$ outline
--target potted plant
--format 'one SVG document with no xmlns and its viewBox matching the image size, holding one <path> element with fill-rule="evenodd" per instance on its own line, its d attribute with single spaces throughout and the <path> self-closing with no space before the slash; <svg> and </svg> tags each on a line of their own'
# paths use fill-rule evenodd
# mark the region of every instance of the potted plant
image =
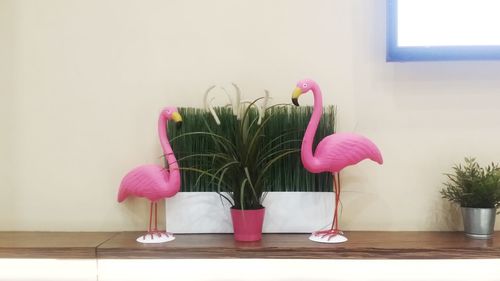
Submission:
<svg viewBox="0 0 500 281">
<path fill-rule="evenodd" d="M 180 232 L 193 233 L 222 233 L 233 232 L 233 228 L 229 206 L 221 196 L 213 196 L 218 191 L 217 182 L 207 175 L 203 175 L 195 168 L 210 169 L 211 157 L 203 157 L 199 155 L 214 151 L 214 142 L 210 136 L 197 134 L 186 135 L 186 133 L 201 132 L 208 132 L 207 126 L 217 133 L 229 139 L 233 138 L 236 119 L 232 106 L 214 106 L 210 109 L 193 107 L 180 107 L 179 111 L 186 121 L 180 129 L 173 125 L 168 128 L 173 150 L 176 154 L 178 163 L 181 168 L 182 187 L 174 203 L 182 205 L 182 210 L 173 207 L 171 224 Z M 288 155 L 275 162 L 267 173 L 263 203 L 266 207 L 263 231 L 278 232 L 305 232 L 324 225 L 328 220 L 316 214 L 325 208 L 317 202 L 331 202 L 327 197 L 331 196 L 332 177 L 330 173 L 313 174 L 306 171 L 301 164 L 301 155 L 297 152 Z M 272 117 L 264 126 L 264 138 L 260 143 L 267 144 L 280 144 L 279 149 L 300 149 L 301 141 L 313 110 L 311 106 L 296 107 L 288 104 L 288 106 L 275 106 L 266 110 L 265 114 Z M 335 106 L 326 106 L 315 139 L 315 146 L 323 138 L 335 130 Z M 309 208 L 294 208 L 294 202 L 301 202 Z M 211 114 L 212 109 L 217 115 L 217 119 Z M 263 99 L 257 103 L 263 105 Z M 220 207 L 222 201 L 226 207 Z M 200 225 L 199 220 L 204 220 Z"/>
<path fill-rule="evenodd" d="M 461 206 L 465 233 L 468 237 L 480 239 L 489 239 L 493 235 L 495 219 L 500 203 L 500 168 L 498 164 L 493 163 L 485 167 L 481 167 L 474 158 L 465 158 L 465 164 L 458 164 L 453 167 L 453 173 L 445 174 L 449 181 L 444 183 L 444 187 L 441 191 L 442 197 Z"/>
<path fill-rule="evenodd" d="M 205 129 L 201 131 L 183 133 L 175 137 L 173 141 L 181 141 L 186 137 L 195 135 L 206 144 L 209 144 L 203 153 L 195 153 L 179 159 L 180 164 L 187 158 L 196 158 L 196 165 L 188 167 L 181 165 L 181 170 L 194 171 L 199 174 L 198 181 L 214 186 L 220 196 L 231 204 L 230 212 L 233 223 L 234 235 L 236 241 L 256 241 L 261 239 L 262 228 L 265 211 L 263 203 L 266 193 L 265 188 L 276 165 L 280 165 L 286 156 L 300 152 L 297 147 L 291 148 L 285 144 L 294 141 L 299 143 L 300 139 L 294 140 L 290 139 L 290 131 L 297 131 L 296 127 L 273 135 L 277 136 L 271 141 L 266 138 L 266 132 L 275 129 L 268 126 L 277 106 L 272 106 L 265 109 L 259 108 L 256 104 L 260 99 L 249 102 L 242 102 L 231 110 L 225 107 L 211 108 L 211 113 L 207 113 L 203 119 L 197 121 L 205 123 Z"/>
</svg>

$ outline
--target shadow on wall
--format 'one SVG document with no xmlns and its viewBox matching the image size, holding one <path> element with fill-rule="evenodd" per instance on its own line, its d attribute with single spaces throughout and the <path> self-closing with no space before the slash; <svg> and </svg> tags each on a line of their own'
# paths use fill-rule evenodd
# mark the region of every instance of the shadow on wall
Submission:
<svg viewBox="0 0 500 281">
<path fill-rule="evenodd" d="M 433 211 L 429 212 L 429 225 L 439 226 L 438 230 L 443 231 L 463 231 L 463 224 L 461 215 L 460 211 L 460 207 L 447 201 L 441 199 L 437 199 L 434 205 L 435 207 Z"/>
</svg>

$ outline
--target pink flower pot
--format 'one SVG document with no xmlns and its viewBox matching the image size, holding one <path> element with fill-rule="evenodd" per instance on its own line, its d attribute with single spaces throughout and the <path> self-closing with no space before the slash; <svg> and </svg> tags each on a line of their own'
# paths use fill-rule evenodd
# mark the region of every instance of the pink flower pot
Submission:
<svg viewBox="0 0 500 281">
<path fill-rule="evenodd" d="M 258 209 L 254 210 L 243 210 L 235 209 L 231 208 L 231 215 L 233 224 L 234 232 L 234 237 L 236 241 L 257 241 L 261 240 L 262 234 L 262 229 L 265 211 L 265 208 Z"/>
</svg>

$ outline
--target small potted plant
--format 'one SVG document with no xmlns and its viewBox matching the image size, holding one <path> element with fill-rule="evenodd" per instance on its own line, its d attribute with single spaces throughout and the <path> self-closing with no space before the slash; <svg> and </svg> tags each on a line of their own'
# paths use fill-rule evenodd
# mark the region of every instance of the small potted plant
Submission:
<svg viewBox="0 0 500 281">
<path fill-rule="evenodd" d="M 203 170 L 202 174 L 211 178 L 216 186 L 220 195 L 228 201 L 232 206 L 230 211 L 233 224 L 235 241 L 259 241 L 261 237 L 265 209 L 262 203 L 266 193 L 265 187 L 270 175 L 271 168 L 287 155 L 298 153 L 299 149 L 285 149 L 280 142 L 270 143 L 263 143 L 268 123 L 272 116 L 268 111 L 259 113 L 252 106 L 257 100 L 243 109 L 239 116 L 235 116 L 224 126 L 230 126 L 231 137 L 210 126 L 207 127 L 209 136 L 213 143 L 213 150 L 207 152 L 200 156 L 210 159 L 210 165 L 203 167 L 197 167 Z"/>
<path fill-rule="evenodd" d="M 442 197 L 461 206 L 465 234 L 469 237 L 479 239 L 488 239 L 492 237 L 497 210 L 500 206 L 500 168 L 498 164 L 493 163 L 485 167 L 481 167 L 474 158 L 465 158 L 465 164 L 458 164 L 453 167 L 453 173 L 445 174 L 449 181 L 444 183 L 444 187 L 441 191 Z"/>
<path fill-rule="evenodd" d="M 276 137 L 272 140 L 268 140 L 266 133 L 276 129 L 269 126 L 271 120 L 274 116 L 275 109 L 281 105 L 266 107 L 257 105 L 259 101 L 267 99 L 267 95 L 253 101 L 240 101 L 238 97 L 232 108 L 223 107 L 211 108 L 200 122 L 205 123 L 203 131 L 188 132 L 181 134 L 174 138 L 180 141 L 190 136 L 195 136 L 206 145 L 203 152 L 189 155 L 180 159 L 181 164 L 186 158 L 195 159 L 196 164 L 187 166 L 183 164 L 181 170 L 199 173 L 197 183 L 203 181 L 206 185 L 213 186 L 221 197 L 229 202 L 235 240 L 240 241 L 257 241 L 261 238 L 265 209 L 262 203 L 266 194 L 266 186 L 273 174 L 273 169 L 284 161 L 287 156 L 298 153 L 300 149 L 287 147 L 285 144 L 290 142 L 290 132 L 273 132 Z M 292 127 L 292 131 L 297 129 Z"/>
</svg>

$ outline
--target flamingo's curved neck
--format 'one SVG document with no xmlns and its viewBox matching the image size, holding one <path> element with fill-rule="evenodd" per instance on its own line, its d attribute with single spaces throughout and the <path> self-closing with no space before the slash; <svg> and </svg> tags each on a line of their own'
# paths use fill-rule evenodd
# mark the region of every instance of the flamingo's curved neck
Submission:
<svg viewBox="0 0 500 281">
<path fill-rule="evenodd" d="M 302 161 L 308 170 L 313 170 L 318 166 L 317 160 L 314 156 L 313 149 L 314 136 L 315 136 L 321 117 L 323 108 L 322 98 L 322 94 L 320 89 L 318 85 L 313 85 L 311 89 L 314 97 L 314 106 L 312 115 L 307 127 L 302 143 L 301 148 L 301 153 Z"/>
<path fill-rule="evenodd" d="M 158 130 L 160 141 L 162 148 L 164 154 L 168 163 L 168 167 L 169 173 L 166 173 L 166 180 L 169 181 L 169 184 L 173 184 L 173 186 L 180 186 L 180 176 L 179 167 L 176 159 L 168 139 L 167 130 L 167 120 L 162 113 L 161 115 L 158 122 Z"/>
</svg>

